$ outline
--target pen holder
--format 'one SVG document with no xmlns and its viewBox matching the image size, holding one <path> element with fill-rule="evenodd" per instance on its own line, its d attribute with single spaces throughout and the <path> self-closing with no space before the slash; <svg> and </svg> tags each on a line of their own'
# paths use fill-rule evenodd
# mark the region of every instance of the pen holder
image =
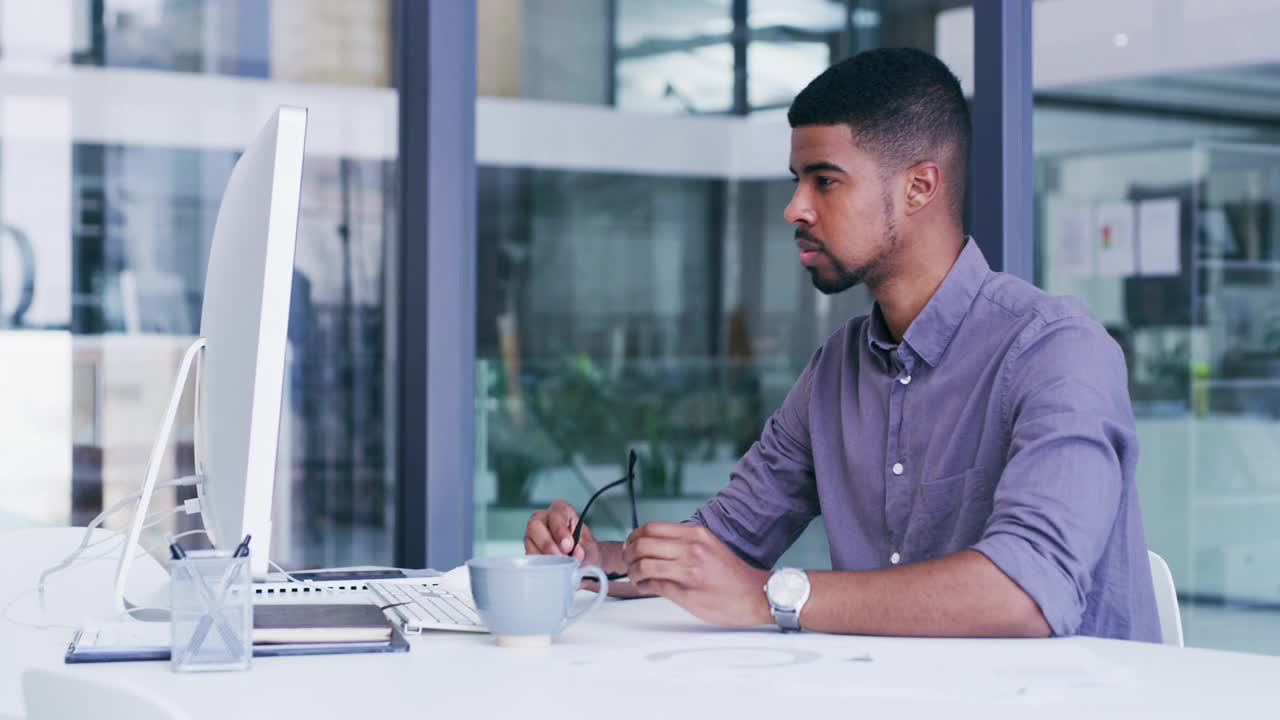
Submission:
<svg viewBox="0 0 1280 720">
<path fill-rule="evenodd" d="M 171 669 L 177 672 L 244 670 L 250 667 L 252 656 L 253 597 L 248 556 L 236 557 L 225 551 L 191 551 L 185 558 L 169 560 L 171 604 Z"/>
</svg>

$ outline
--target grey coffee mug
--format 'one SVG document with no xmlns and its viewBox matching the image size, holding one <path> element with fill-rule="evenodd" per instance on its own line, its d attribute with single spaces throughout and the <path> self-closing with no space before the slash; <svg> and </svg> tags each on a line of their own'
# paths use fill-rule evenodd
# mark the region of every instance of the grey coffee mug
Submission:
<svg viewBox="0 0 1280 720">
<path fill-rule="evenodd" d="M 549 644 L 552 636 L 557 635 L 601 604 L 607 593 L 608 581 L 605 573 L 597 566 L 579 567 L 577 559 L 567 556 L 508 556 L 475 558 L 467 562 L 475 604 L 480 616 L 501 646 L 539 646 Z M 589 605 L 579 612 L 570 614 L 574 597 L 582 578 L 593 577 L 600 582 L 599 592 Z"/>
</svg>

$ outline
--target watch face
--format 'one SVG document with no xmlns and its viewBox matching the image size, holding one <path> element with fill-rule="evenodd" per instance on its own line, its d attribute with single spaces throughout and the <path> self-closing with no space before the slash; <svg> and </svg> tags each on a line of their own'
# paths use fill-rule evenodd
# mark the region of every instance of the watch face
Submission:
<svg viewBox="0 0 1280 720">
<path fill-rule="evenodd" d="M 768 581 L 766 588 L 767 598 L 777 607 L 788 610 L 795 609 L 803 600 L 809 585 L 808 580 L 804 573 L 798 570 L 790 569 L 784 569 L 773 574 Z"/>
</svg>

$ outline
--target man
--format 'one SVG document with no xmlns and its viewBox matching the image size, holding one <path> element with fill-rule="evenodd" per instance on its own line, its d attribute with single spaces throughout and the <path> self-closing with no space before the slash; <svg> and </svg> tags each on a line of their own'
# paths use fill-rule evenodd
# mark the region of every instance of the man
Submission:
<svg viewBox="0 0 1280 720">
<path fill-rule="evenodd" d="M 576 557 L 631 576 L 631 588 L 616 582 L 617 593 L 665 596 L 704 620 L 729 626 L 776 622 L 785 629 L 884 635 L 1032 637 L 1079 634 L 1159 642 L 1160 634 L 1134 478 L 1137 448 L 1123 355 L 1075 300 L 1051 297 L 1018 278 L 991 271 L 975 243 L 963 235 L 961 217 L 970 130 L 968 111 L 957 80 L 938 59 L 913 49 L 868 51 L 829 68 L 800 93 L 789 110 L 794 195 L 786 209 L 802 262 L 819 291 L 832 294 L 864 282 L 876 302 L 870 315 L 853 319 L 821 346 L 722 490 L 684 524 L 650 522 L 621 543 L 596 542 L 586 527 Z M 815 516 L 824 516 L 834 571 L 768 570 Z M 524 540 L 528 553 L 570 552 L 577 514 L 561 501 L 531 517 Z"/>
</svg>

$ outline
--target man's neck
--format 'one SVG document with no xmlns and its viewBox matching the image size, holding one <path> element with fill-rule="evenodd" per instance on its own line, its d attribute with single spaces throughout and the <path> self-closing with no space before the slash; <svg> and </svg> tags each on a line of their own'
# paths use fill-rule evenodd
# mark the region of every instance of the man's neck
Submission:
<svg viewBox="0 0 1280 720">
<path fill-rule="evenodd" d="M 908 329 L 933 296 L 960 255 L 966 241 L 962 232 L 956 230 L 947 234 L 955 237 L 945 241 L 937 237 L 905 244 L 905 252 L 898 259 L 892 275 L 867 288 L 879 305 L 887 327 L 894 340 L 900 342 Z"/>
</svg>

